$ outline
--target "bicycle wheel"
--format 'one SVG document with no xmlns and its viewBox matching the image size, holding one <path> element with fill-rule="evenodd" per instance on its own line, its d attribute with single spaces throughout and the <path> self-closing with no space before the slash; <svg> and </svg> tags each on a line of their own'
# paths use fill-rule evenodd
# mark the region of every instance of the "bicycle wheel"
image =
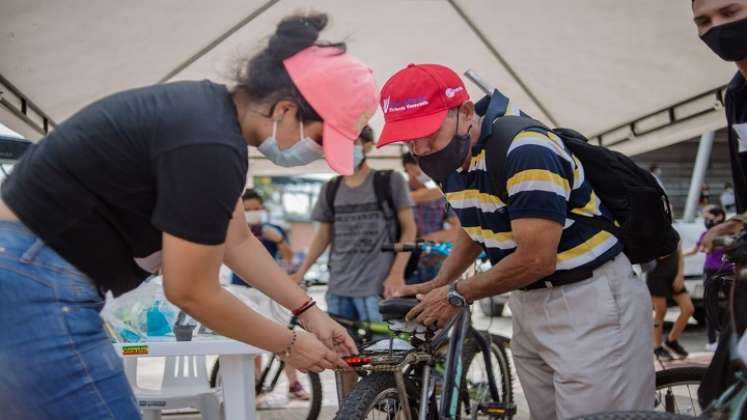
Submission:
<svg viewBox="0 0 747 420">
<path fill-rule="evenodd" d="M 698 389 L 707 369 L 706 367 L 675 367 L 662 370 L 656 372 L 656 392 L 655 409 L 658 411 L 663 411 L 671 413 L 692 415 L 696 416 L 701 414 L 701 410 L 698 401 L 697 393 Z"/>
<path fill-rule="evenodd" d="M 392 420 L 404 418 L 403 407 L 396 385 L 394 377 L 391 373 L 377 372 L 362 378 L 344 400 L 335 418 L 337 420 Z M 420 394 L 417 386 L 406 377 L 405 384 L 407 390 L 412 418 L 418 418 L 418 398 Z"/>
<path fill-rule="evenodd" d="M 296 371 L 298 380 L 309 395 L 309 400 L 303 400 L 292 398 L 288 395 L 289 382 L 285 372 L 280 372 L 281 365 L 278 359 L 274 358 L 271 363 L 266 364 L 263 368 L 263 376 L 266 372 L 265 380 L 261 386 L 261 394 L 257 396 L 258 403 L 262 398 L 267 402 L 265 410 L 258 404 L 257 415 L 257 420 L 272 420 L 276 419 L 291 420 L 317 420 L 322 408 L 322 384 L 318 374 L 310 372 L 306 374 Z M 222 387 L 219 361 L 216 361 L 211 372 L 210 383 L 212 387 Z"/>
<path fill-rule="evenodd" d="M 603 413 L 584 416 L 571 419 L 569 420 L 693 420 L 697 417 L 667 413 L 648 411 L 631 411 L 627 412 L 617 412 Z"/>
<path fill-rule="evenodd" d="M 513 404 L 513 380 L 510 362 L 506 350 L 507 340 L 500 336 L 490 334 L 491 350 L 491 363 L 496 384 L 500 398 L 500 401 L 494 401 L 490 393 L 485 359 L 474 337 L 467 338 L 464 345 L 463 356 L 462 392 L 466 393 L 470 402 L 469 407 L 464 406 L 464 398 L 460 398 L 460 413 L 462 418 L 477 419 L 509 419 L 513 417 L 510 410 L 506 414 L 498 415 L 480 413 L 478 407 L 496 403 L 507 408 Z"/>
</svg>

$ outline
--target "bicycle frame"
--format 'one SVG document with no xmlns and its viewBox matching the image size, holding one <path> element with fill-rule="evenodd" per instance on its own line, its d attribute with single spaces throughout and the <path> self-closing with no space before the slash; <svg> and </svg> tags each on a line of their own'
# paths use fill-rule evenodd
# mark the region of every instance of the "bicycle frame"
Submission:
<svg viewBox="0 0 747 420">
<path fill-rule="evenodd" d="M 380 355 L 382 359 L 381 365 L 373 362 L 369 368 L 363 367 L 355 370 L 362 371 L 373 371 L 380 367 L 394 375 L 405 419 L 413 419 L 408 402 L 410 398 L 405 387 L 404 380 L 405 374 L 416 373 L 412 369 L 421 369 L 422 386 L 420 391 L 418 420 L 439 419 L 453 419 L 457 417 L 458 403 L 460 397 L 465 403 L 469 403 L 469 396 L 461 391 L 463 368 L 463 346 L 465 338 L 469 335 L 475 338 L 484 359 L 488 378 L 489 392 L 494 401 L 501 400 L 492 366 L 490 342 L 471 325 L 471 311 L 466 307 L 454 317 L 445 328 L 432 338 L 418 343 L 414 351 L 409 351 L 406 356 L 400 358 L 393 364 L 391 359 Z M 434 388 L 432 384 L 433 354 L 448 342 L 448 349 L 440 405 L 435 404 Z M 340 376 L 341 371 L 336 371 L 338 400 L 341 405 L 344 398 Z M 429 413 L 429 406 L 434 409 Z M 420 340 L 412 336 L 412 340 Z M 391 336 L 390 341 L 397 337 Z"/>
</svg>

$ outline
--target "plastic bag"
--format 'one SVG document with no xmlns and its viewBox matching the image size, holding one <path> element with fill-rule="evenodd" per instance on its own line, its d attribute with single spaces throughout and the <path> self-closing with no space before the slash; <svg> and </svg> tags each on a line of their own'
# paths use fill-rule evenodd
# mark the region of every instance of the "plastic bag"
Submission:
<svg viewBox="0 0 747 420">
<path fill-rule="evenodd" d="M 163 289 L 161 277 L 154 277 L 147 280 L 137 288 L 114 299 L 107 300 L 107 303 L 101 313 L 102 318 L 112 326 L 116 335 L 123 341 L 130 342 L 138 339 L 142 340 L 148 337 L 168 336 L 173 334 L 172 327 L 179 311 L 180 310 L 166 299 Z"/>
</svg>

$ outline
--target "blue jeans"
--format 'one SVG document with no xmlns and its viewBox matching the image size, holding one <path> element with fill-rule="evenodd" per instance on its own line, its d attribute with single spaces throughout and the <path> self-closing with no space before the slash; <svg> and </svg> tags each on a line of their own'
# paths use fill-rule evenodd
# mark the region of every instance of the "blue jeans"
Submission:
<svg viewBox="0 0 747 420">
<path fill-rule="evenodd" d="M 359 321 L 366 321 L 381 322 L 382 318 L 379 312 L 378 305 L 381 299 L 381 296 L 354 297 L 342 296 L 327 292 L 325 298 L 327 305 L 327 309 L 328 313 L 347 319 Z"/>
<path fill-rule="evenodd" d="M 137 403 L 123 371 L 123 364 L 105 333 L 99 313 L 104 304 L 104 298 L 87 277 L 49 248 L 21 224 L 16 222 L 0 221 L 0 417 L 21 420 L 36 419 L 140 419 Z"/>
</svg>

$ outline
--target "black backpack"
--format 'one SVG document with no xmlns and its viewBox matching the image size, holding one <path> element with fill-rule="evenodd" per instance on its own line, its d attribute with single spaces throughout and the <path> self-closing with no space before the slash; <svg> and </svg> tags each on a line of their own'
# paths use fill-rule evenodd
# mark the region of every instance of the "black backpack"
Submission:
<svg viewBox="0 0 747 420">
<path fill-rule="evenodd" d="M 487 171 L 497 187 L 499 197 L 506 203 L 508 197 L 504 166 L 509 146 L 513 138 L 524 130 L 539 129 L 551 131 L 559 137 L 570 151 L 583 165 L 586 178 L 603 204 L 612 214 L 618 224 L 599 218 L 593 218 L 569 213 L 568 217 L 576 222 L 590 224 L 615 235 L 623 244 L 624 252 L 633 264 L 645 263 L 677 251 L 680 237 L 673 227 L 671 209 L 667 195 L 655 177 L 623 154 L 592 144 L 583 135 L 572 129 L 558 128 L 550 130 L 541 123 L 526 116 L 502 116 L 495 119 L 492 126 L 492 133 L 485 143 Z"/>
</svg>

